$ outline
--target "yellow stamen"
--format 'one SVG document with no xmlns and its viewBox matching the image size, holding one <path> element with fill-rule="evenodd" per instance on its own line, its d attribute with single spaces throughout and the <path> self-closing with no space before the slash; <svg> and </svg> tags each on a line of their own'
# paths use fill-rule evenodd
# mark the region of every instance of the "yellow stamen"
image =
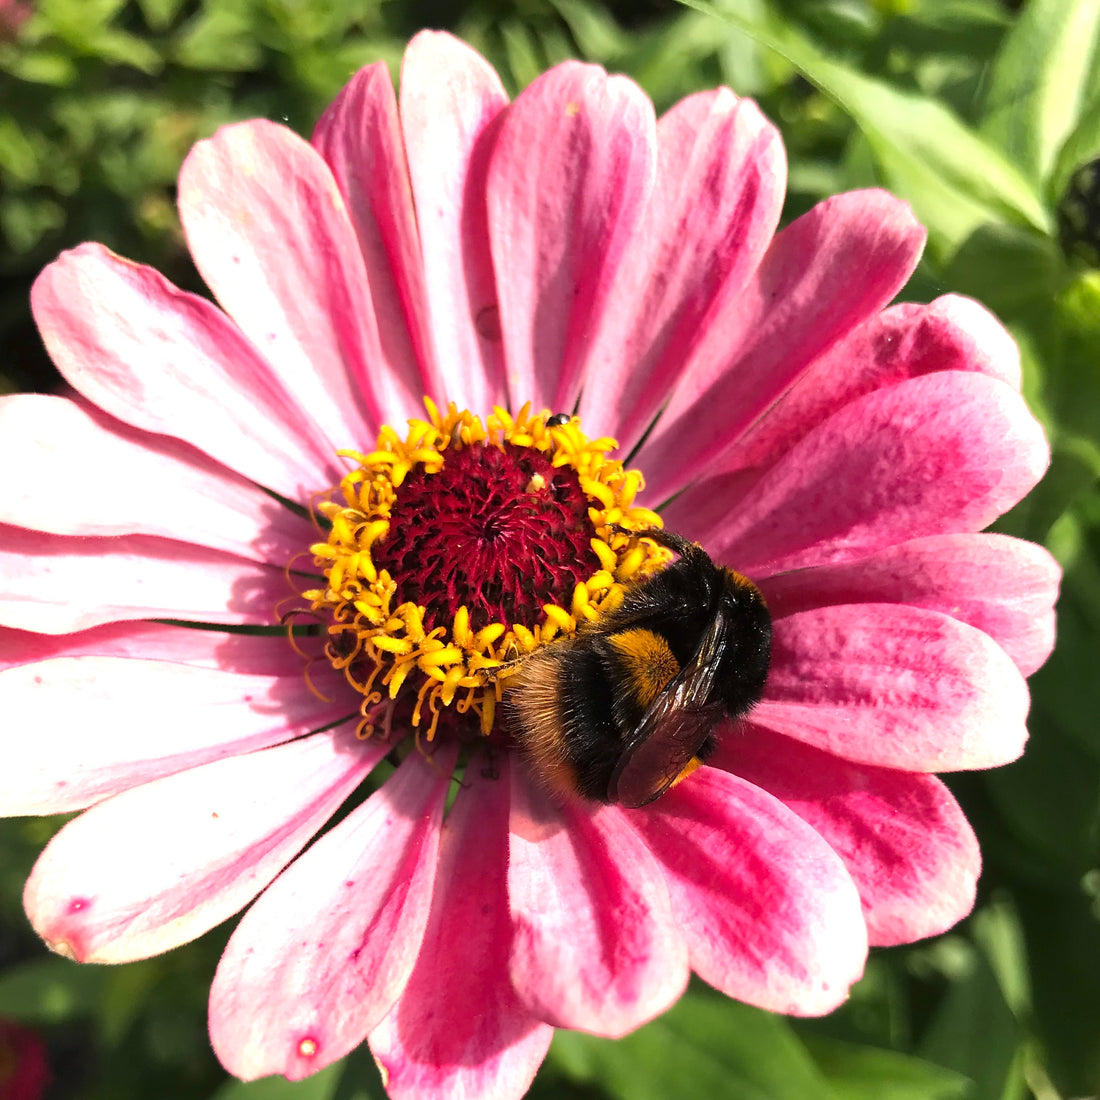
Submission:
<svg viewBox="0 0 1100 1100">
<path fill-rule="evenodd" d="M 450 403 L 444 411 L 426 397 L 426 419 L 411 419 L 404 439 L 390 427 L 381 428 L 374 450 L 337 452 L 354 464 L 337 487 L 314 505 L 315 519 L 327 521 L 327 535 L 309 549 L 326 585 L 302 592 L 309 610 L 328 623 L 330 661 L 363 697 L 358 734 L 369 737 L 375 728 L 367 711 L 384 705 L 387 729 L 393 708 L 373 686 L 378 677 L 389 701 L 410 684 L 417 694 L 411 723 L 429 742 L 435 735 L 442 707 L 454 705 L 460 713 L 476 712 L 483 734 L 492 732 L 502 682 L 515 673 L 526 655 L 622 603 L 626 584 L 663 566 L 672 554 L 637 533 L 662 525 L 656 514 L 632 503 L 644 484 L 641 476 L 607 455 L 617 444 L 610 437 L 589 441 L 575 419 L 548 427 L 549 412 L 532 414 L 529 404 L 514 414 L 498 407 L 484 420 Z M 557 469 L 572 469 L 587 500 L 592 532 L 590 546 L 601 568 L 573 587 L 567 606 L 545 604 L 541 622 L 493 622 L 473 630 L 468 607 L 456 608 L 451 624 L 426 630 L 424 606 L 397 602 L 397 582 L 375 563 L 372 550 L 387 539 L 400 485 L 415 469 L 431 475 L 443 470 L 447 453 L 476 445 L 501 448 L 505 446 L 531 448 Z M 535 473 L 525 491 L 544 492 L 548 479 Z M 430 716 L 426 729 L 420 729 L 426 705 Z"/>
</svg>

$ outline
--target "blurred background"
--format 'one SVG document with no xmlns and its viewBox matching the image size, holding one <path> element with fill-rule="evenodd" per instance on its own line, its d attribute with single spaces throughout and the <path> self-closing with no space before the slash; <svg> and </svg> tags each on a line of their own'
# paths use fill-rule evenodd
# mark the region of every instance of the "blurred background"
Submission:
<svg viewBox="0 0 1100 1100">
<path fill-rule="evenodd" d="M 1026 394 L 1052 441 L 1055 458 L 1046 481 L 998 527 L 1046 544 L 1066 568 L 1056 655 L 1033 680 L 1032 741 L 1022 761 L 994 772 L 949 779 L 980 836 L 986 865 L 973 918 L 940 939 L 874 953 L 847 1006 L 825 1020 L 794 1021 L 740 1006 L 695 986 L 673 1012 L 617 1044 L 559 1032 L 531 1096 L 637 1100 L 709 1097 L 737 1100 L 1066 1100 L 1100 1095 L 1100 646 L 1100 492 L 1100 4 L 1095 0 L 720 0 L 689 6 L 657 0 L 0 0 L 0 392 L 54 389 L 60 384 L 38 341 L 28 307 L 30 282 L 59 250 L 92 238 L 202 293 L 183 245 L 174 205 L 175 173 L 191 144 L 233 118 L 265 116 L 307 134 L 326 104 L 359 66 L 383 58 L 395 72 L 406 40 L 422 26 L 450 28 L 487 55 L 513 93 L 559 59 L 581 57 L 633 76 L 662 110 L 689 91 L 722 83 L 756 99 L 783 132 L 791 167 L 785 222 L 830 193 L 880 183 L 909 201 L 930 233 L 926 256 L 901 298 L 922 301 L 952 290 L 979 298 L 1011 328 L 1023 352 Z M 305 1083 L 229 1081 L 209 1050 L 205 1028 L 206 992 L 228 928 L 161 958 L 118 968 L 80 967 L 47 954 L 22 916 L 20 889 L 37 853 L 62 821 L 0 821 L 0 1100 L 108 1098 L 357 1100 L 384 1095 L 365 1048 Z"/>
</svg>

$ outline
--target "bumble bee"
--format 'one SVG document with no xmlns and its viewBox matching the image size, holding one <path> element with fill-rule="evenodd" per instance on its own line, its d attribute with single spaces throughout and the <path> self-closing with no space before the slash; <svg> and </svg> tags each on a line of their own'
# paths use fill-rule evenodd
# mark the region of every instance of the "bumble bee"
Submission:
<svg viewBox="0 0 1100 1100">
<path fill-rule="evenodd" d="M 678 558 L 659 572 L 629 586 L 620 607 L 579 628 L 575 635 L 549 644 L 521 660 L 519 670 L 506 683 L 504 723 L 550 788 L 597 801 L 639 807 L 655 800 L 706 760 L 716 746 L 714 730 L 722 720 L 744 716 L 761 697 L 770 660 L 771 622 L 762 595 L 751 580 L 715 564 L 701 548 L 674 534 L 652 529 L 643 535 L 677 553 Z"/>
</svg>

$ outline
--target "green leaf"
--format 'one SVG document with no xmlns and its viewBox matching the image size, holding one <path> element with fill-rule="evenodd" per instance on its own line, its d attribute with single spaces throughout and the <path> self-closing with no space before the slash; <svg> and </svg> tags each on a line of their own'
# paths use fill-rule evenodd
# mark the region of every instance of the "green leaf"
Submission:
<svg viewBox="0 0 1100 1100">
<path fill-rule="evenodd" d="M 1022 926 L 1014 907 L 1006 895 L 999 894 L 975 914 L 971 922 L 971 931 L 975 941 L 981 948 L 993 971 L 1005 1002 L 1019 1021 L 1024 1022 L 1031 1016 L 1032 1004 L 1027 955 Z"/>
<path fill-rule="evenodd" d="M 15 254 L 29 253 L 46 235 L 64 225 L 66 218 L 64 207 L 44 196 L 16 194 L 0 195 L 0 232 L 8 241 L 11 249 Z"/>
<path fill-rule="evenodd" d="M 835 1100 L 834 1093 L 785 1019 L 700 990 L 689 993 L 663 1017 L 619 1041 L 608 1041 L 575 1032 L 558 1031 L 549 1054 L 552 1068 L 571 1081 L 597 1085 L 613 1097 L 631 1100 L 693 1100 L 707 1096 L 734 1096 L 741 1100 Z"/>
<path fill-rule="evenodd" d="M 1000 224 L 989 224 L 979 228 L 967 238 L 955 254 L 943 275 L 944 282 L 955 291 L 976 297 L 1006 320 L 1010 320 L 1034 304 L 1047 301 L 1062 289 L 1067 279 L 1067 272 L 1058 246 L 1049 236 L 1024 227 Z"/>
<path fill-rule="evenodd" d="M 379 1070 L 366 1043 L 362 1043 L 344 1059 L 344 1069 L 337 1088 L 332 1096 L 332 1100 L 387 1100 L 387 1095 L 384 1088 Z"/>
<path fill-rule="evenodd" d="M 974 1083 L 964 1075 L 911 1056 L 875 1047 L 863 1046 L 815 1036 L 807 1039 L 807 1047 L 818 1066 L 827 1078 L 837 1097 L 843 1100 L 959 1100 L 973 1095 Z"/>
<path fill-rule="evenodd" d="M 1051 232 L 1051 219 L 1034 186 L 997 149 L 987 143 L 941 103 L 865 75 L 819 52 L 812 44 L 790 30 L 774 29 L 719 10 L 701 0 L 680 0 L 687 5 L 728 20 L 785 57 L 854 119 L 870 143 L 887 187 L 909 202 L 930 232 L 930 248 L 945 261 L 972 232 L 985 223 L 1005 220 Z"/>
<path fill-rule="evenodd" d="M 1049 180 L 1047 191 L 1049 200 L 1054 204 L 1060 202 L 1070 184 L 1071 178 L 1078 168 L 1100 157 L 1100 93 L 1096 93 L 1082 112 L 1078 123 L 1061 148 Z"/>
<path fill-rule="evenodd" d="M 1040 364 L 1041 403 L 1049 411 L 1055 442 L 1077 435 L 1093 445 L 1100 443 L 1100 272 L 1089 272 L 1069 281 L 1056 296 L 1037 301 L 1033 308 L 1021 314 L 1015 324 L 1030 345 Z"/>
<path fill-rule="evenodd" d="M 175 59 L 179 64 L 197 69 L 239 71 L 247 71 L 260 68 L 263 58 L 263 51 L 255 36 L 252 13 L 244 10 L 214 6 L 204 11 L 191 22 L 180 38 L 175 53 Z"/>
<path fill-rule="evenodd" d="M 1046 891 L 1018 890 L 1020 914 L 1027 938 L 1039 1036 L 1045 1046 L 1049 1075 L 1064 1098 L 1093 1098 L 1100 1095 L 1100 998 L 1100 900 L 1079 887 L 1071 890 Z"/>
<path fill-rule="evenodd" d="M 107 30 L 96 36 L 89 46 L 88 50 L 109 64 L 125 65 L 149 74 L 155 74 L 163 67 L 163 60 L 157 50 L 139 37 L 121 31 Z"/>
<path fill-rule="evenodd" d="M 66 54 L 44 50 L 17 50 L 0 43 L 0 69 L 27 83 L 61 87 L 73 83 L 77 75 L 77 69 L 72 59 Z"/>
<path fill-rule="evenodd" d="M 513 18 L 502 22 L 500 32 L 503 46 L 514 85 L 518 90 L 525 87 L 541 74 L 545 66 L 539 54 L 533 32 L 524 20 Z"/>
<path fill-rule="evenodd" d="M 601 8 L 584 0 L 549 0 L 568 27 L 583 57 L 590 60 L 605 62 L 620 55 L 624 47 L 625 34 L 611 16 Z"/>
<path fill-rule="evenodd" d="M 980 953 L 971 952 L 968 971 L 951 983 L 919 1047 L 918 1053 L 929 1061 L 954 1070 L 976 1082 L 975 1100 L 1002 1100 L 1008 1088 L 1014 1089 L 1022 1067 L 1020 1060 L 1022 1033 L 1002 995 L 992 968 Z"/>
<path fill-rule="evenodd" d="M 1037 183 L 1049 177 L 1057 152 L 1077 122 L 1097 58 L 1097 43 L 1100 36 L 1100 5 L 1094 0 L 1030 0 L 1006 38 L 991 70 L 981 133 L 994 142 Z"/>
<path fill-rule="evenodd" d="M 138 0 L 141 9 L 146 22 L 153 31 L 164 31 L 178 15 L 186 0 Z"/>
<path fill-rule="evenodd" d="M 997 812 L 996 828 L 987 828 L 982 850 L 999 864 L 1012 867 L 1015 879 L 1049 888 L 1063 888 L 1076 882 L 1095 858 L 1095 831 L 1100 783 L 1100 760 L 1067 731 L 1048 703 L 1051 688 L 1060 688 L 1066 701 L 1060 708 L 1078 711 L 1081 703 L 1096 705 L 1095 690 L 1090 701 L 1087 689 L 1064 675 L 1065 669 L 1055 668 L 1042 683 L 1033 682 L 1037 698 L 1028 722 L 1033 736 L 1024 756 L 1013 764 L 982 775 L 981 783 Z M 1057 666 L 1072 658 L 1072 647 L 1081 640 L 1069 623 L 1069 612 L 1059 609 L 1060 646 L 1050 663 Z M 1014 1000 L 1012 1006 L 1015 1012 L 1019 1002 Z"/>
<path fill-rule="evenodd" d="M 88 964 L 79 964 L 57 956 L 51 955 L 34 959 L 6 970 L 0 977 L 0 1015 L 26 1022 L 52 1024 L 92 1015 L 99 1007 L 108 976 L 106 968 Z"/>
<path fill-rule="evenodd" d="M 292 1082 L 281 1076 L 273 1076 L 250 1082 L 230 1081 L 215 1092 L 210 1100 L 333 1100 L 344 1067 L 342 1061 L 338 1061 L 315 1074 L 300 1081 Z"/>
</svg>

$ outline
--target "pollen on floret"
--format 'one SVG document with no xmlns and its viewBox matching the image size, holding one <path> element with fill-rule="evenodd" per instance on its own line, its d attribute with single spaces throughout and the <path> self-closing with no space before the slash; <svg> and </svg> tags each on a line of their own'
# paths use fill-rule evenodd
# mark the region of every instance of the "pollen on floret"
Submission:
<svg viewBox="0 0 1100 1100">
<path fill-rule="evenodd" d="M 576 419 L 524 407 L 514 415 L 498 407 L 485 420 L 452 404 L 444 412 L 426 398 L 427 418 L 410 420 L 405 435 L 383 426 L 372 451 L 339 451 L 353 466 L 313 509 L 326 538 L 309 549 L 327 584 L 300 593 L 308 610 L 326 627 L 328 659 L 361 697 L 359 736 L 368 737 L 389 726 L 394 706 L 403 705 L 419 739 L 434 740 L 443 713 L 472 717 L 463 727 L 491 735 L 503 688 L 522 657 L 619 605 L 627 583 L 665 565 L 671 553 L 638 533 L 662 525 L 656 513 L 634 504 L 644 479 L 608 454 L 618 446 L 611 438 L 588 439 Z"/>
</svg>

